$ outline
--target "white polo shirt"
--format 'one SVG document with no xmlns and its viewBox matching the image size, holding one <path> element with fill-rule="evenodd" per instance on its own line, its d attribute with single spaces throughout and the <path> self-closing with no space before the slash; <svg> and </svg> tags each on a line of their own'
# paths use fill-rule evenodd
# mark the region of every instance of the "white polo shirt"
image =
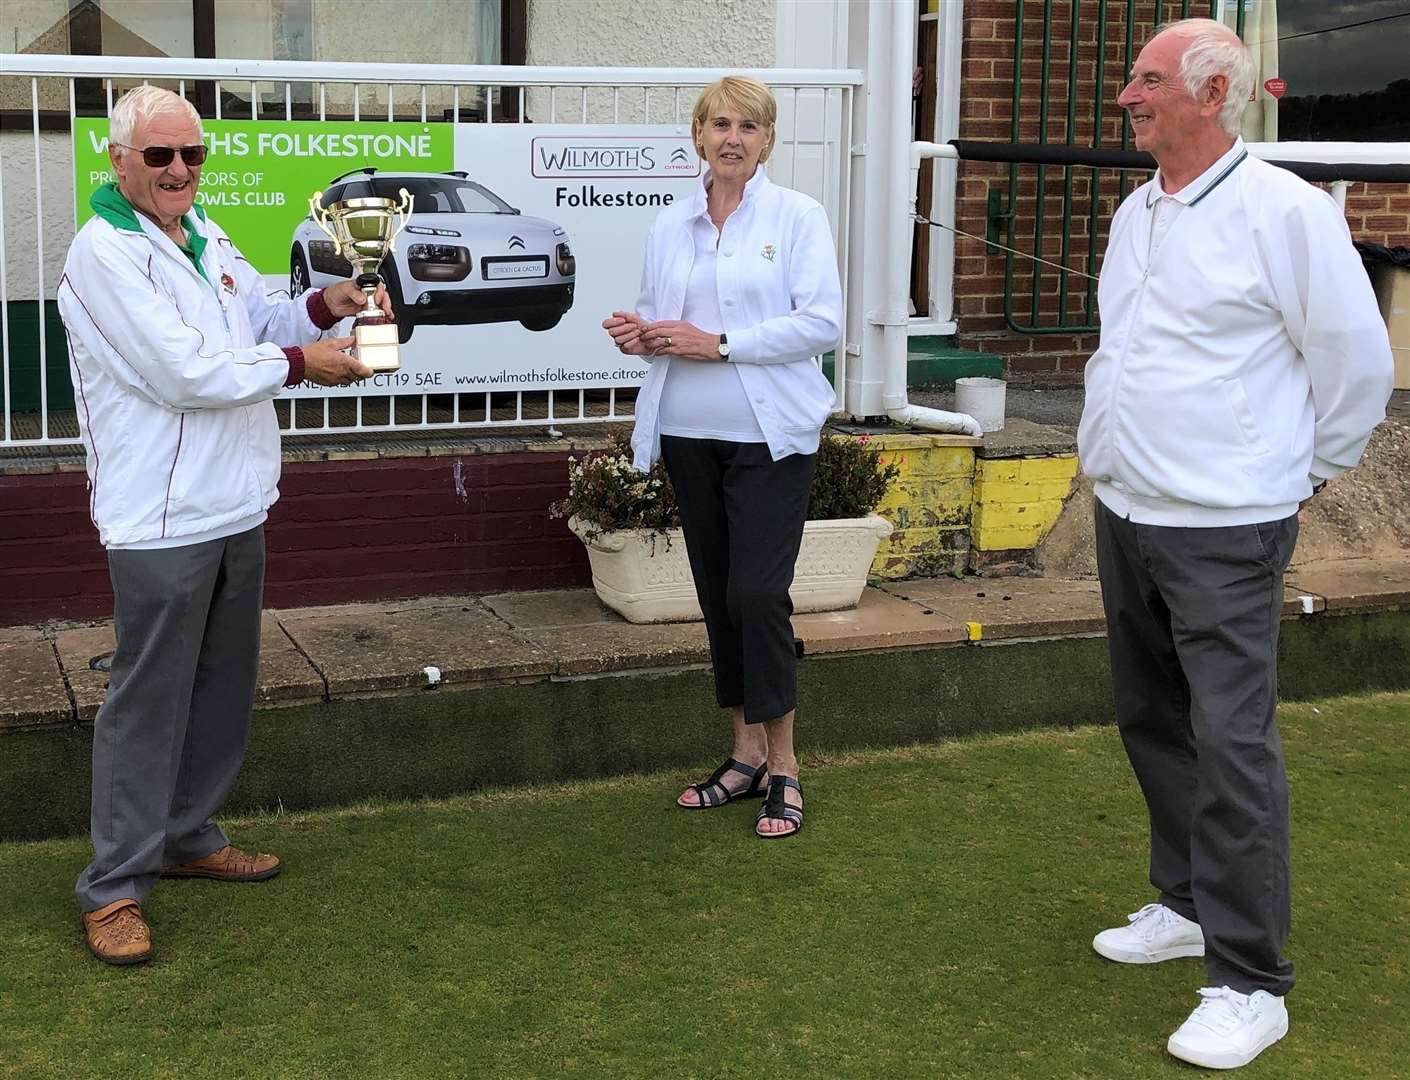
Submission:
<svg viewBox="0 0 1410 1080">
<path fill-rule="evenodd" d="M 1098 289 L 1102 323 L 1100 346 L 1085 368 L 1086 402 L 1078 434 L 1079 457 L 1102 502 L 1119 515 L 1146 524 L 1208 527 L 1276 520 L 1294 513 L 1315 482 L 1355 466 L 1390 397 L 1393 375 L 1387 332 L 1342 213 L 1330 196 L 1282 169 L 1249 156 L 1240 139 L 1185 189 L 1166 194 L 1158 176 L 1129 195 L 1114 217 Z"/>
<path fill-rule="evenodd" d="M 659 406 L 659 431 L 662 435 L 733 442 L 766 442 L 741 379 L 739 367 L 733 364 L 675 358 L 666 373 Z M 682 320 L 708 333 L 720 333 L 724 328 L 717 275 L 720 233 L 704 209 L 691 225 L 695 256 L 685 292 Z"/>
<path fill-rule="evenodd" d="M 721 229 L 715 271 L 720 327 L 727 332 L 732 352 L 727 366 L 734 369 L 774 461 L 792 454 L 812 454 L 818 450 L 821 427 L 837 403 L 833 389 L 812 358 L 837 345 L 843 311 L 835 247 L 824 209 L 809 196 L 771 183 L 761 166 L 746 184 L 743 199 Z M 682 319 L 696 252 L 693 224 L 706 210 L 708 171 L 693 194 L 661 210 L 647 240 L 637 314 L 646 321 Z M 665 355 L 654 362 L 637 394 L 632 442 L 634 465 L 643 472 L 660 456 L 661 402 L 666 380 L 674 376 L 676 359 Z"/>
</svg>

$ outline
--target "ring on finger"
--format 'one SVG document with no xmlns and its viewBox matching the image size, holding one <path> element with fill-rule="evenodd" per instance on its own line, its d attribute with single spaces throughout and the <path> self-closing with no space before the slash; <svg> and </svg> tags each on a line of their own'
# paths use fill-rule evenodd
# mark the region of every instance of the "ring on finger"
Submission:
<svg viewBox="0 0 1410 1080">
<path fill-rule="evenodd" d="M 667 336 L 664 338 L 666 347 L 671 347 L 673 343 L 672 337 Z"/>
</svg>

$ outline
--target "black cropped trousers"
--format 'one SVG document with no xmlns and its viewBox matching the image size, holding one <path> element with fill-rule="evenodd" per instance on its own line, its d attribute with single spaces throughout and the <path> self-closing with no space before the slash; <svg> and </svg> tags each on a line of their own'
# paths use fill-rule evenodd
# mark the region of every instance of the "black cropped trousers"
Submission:
<svg viewBox="0 0 1410 1080">
<path fill-rule="evenodd" d="M 677 495 L 688 556 L 709 639 L 718 705 L 725 708 L 743 707 L 747 723 L 762 723 L 790 712 L 796 705 L 796 660 L 789 594 L 808 506 L 816 455 L 791 455 L 775 462 L 766 444 L 662 436 L 662 458 Z"/>
</svg>

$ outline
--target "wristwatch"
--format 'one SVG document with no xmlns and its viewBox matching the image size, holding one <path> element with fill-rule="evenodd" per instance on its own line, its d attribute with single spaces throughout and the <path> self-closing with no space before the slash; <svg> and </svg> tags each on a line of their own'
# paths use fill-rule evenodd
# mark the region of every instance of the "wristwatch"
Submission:
<svg viewBox="0 0 1410 1080">
<path fill-rule="evenodd" d="M 718 353 L 721 359 L 728 361 L 731 350 L 727 339 L 727 335 L 722 331 L 719 335 Z"/>
<path fill-rule="evenodd" d="M 1327 485 L 1328 481 L 1326 480 L 1321 480 L 1321 481 L 1314 483 L 1312 487 L 1311 495 L 1314 496 L 1320 493 Z"/>
</svg>

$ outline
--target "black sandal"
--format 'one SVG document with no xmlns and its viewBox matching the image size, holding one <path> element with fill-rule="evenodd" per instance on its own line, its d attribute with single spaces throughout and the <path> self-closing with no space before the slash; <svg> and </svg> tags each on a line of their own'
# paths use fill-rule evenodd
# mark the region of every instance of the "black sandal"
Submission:
<svg viewBox="0 0 1410 1080">
<path fill-rule="evenodd" d="M 761 797 L 765 790 L 764 782 L 767 775 L 767 761 L 754 768 L 731 757 L 713 772 L 709 779 L 703 783 L 691 785 L 688 789 L 696 792 L 699 801 L 694 805 L 676 802 L 681 809 L 700 810 L 718 807 L 737 799 Z M 732 793 L 721 780 L 728 772 L 737 772 L 750 778 L 750 785 L 742 791 Z M 725 793 L 723 798 L 716 797 L 716 789 Z"/>
<path fill-rule="evenodd" d="M 792 787 L 802 795 L 801 785 L 794 778 L 782 775 L 777 775 L 770 778 L 767 797 L 756 818 L 756 837 L 767 840 L 789 838 L 800 832 L 803 826 L 803 812 L 801 808 L 786 804 L 784 798 L 786 789 Z M 758 831 L 757 825 L 765 819 L 781 820 L 793 823 L 795 827 L 788 831 L 764 833 Z"/>
</svg>

